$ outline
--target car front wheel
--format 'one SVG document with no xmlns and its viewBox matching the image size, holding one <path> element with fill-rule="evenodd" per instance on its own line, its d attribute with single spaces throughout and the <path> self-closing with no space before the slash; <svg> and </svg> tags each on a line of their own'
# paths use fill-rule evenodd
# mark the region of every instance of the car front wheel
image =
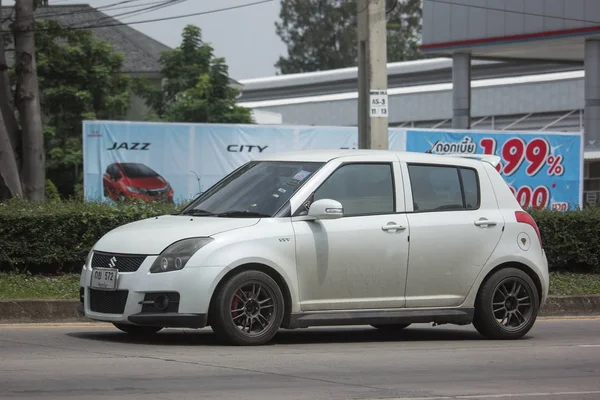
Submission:
<svg viewBox="0 0 600 400">
<path fill-rule="evenodd" d="M 212 316 L 211 328 L 220 338 L 231 344 L 240 345 L 261 345 L 270 341 L 278 331 L 282 322 L 284 314 L 284 301 L 282 293 L 277 283 L 268 275 L 259 271 L 245 271 L 234 276 L 227 281 L 217 293 L 211 312 Z"/>
<path fill-rule="evenodd" d="M 488 338 L 501 340 L 512 339 L 519 339 L 529 332 L 536 320 L 539 308 L 539 296 L 538 291 L 532 279 L 524 272 L 515 268 L 505 268 L 494 273 L 484 284 L 481 289 L 476 302 L 475 313 L 473 324 L 479 333 Z"/>
</svg>

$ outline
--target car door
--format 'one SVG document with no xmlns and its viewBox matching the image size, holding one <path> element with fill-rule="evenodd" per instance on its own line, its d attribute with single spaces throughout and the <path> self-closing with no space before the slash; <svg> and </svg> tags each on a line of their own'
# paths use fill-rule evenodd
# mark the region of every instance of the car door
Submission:
<svg viewBox="0 0 600 400">
<path fill-rule="evenodd" d="M 406 291 L 406 307 L 432 307 L 457 306 L 462 303 L 478 275 L 497 245 L 503 232 L 504 220 L 498 208 L 493 189 L 486 172 L 482 165 L 476 163 L 461 165 L 402 163 L 403 176 L 410 184 L 407 189 L 407 208 L 412 211 L 407 214 L 410 230 L 410 250 Z"/>
<path fill-rule="evenodd" d="M 301 306 L 303 311 L 353 309 L 373 309 L 403 307 L 408 256 L 408 239 L 409 231 L 404 208 L 404 197 L 401 173 L 397 157 L 392 156 L 382 156 L 375 159 L 358 157 L 340 163 L 337 167 L 311 195 L 309 202 L 326 198 L 339 201 L 344 209 L 344 217 L 335 220 L 293 221 L 296 240 L 297 268 Z"/>
</svg>

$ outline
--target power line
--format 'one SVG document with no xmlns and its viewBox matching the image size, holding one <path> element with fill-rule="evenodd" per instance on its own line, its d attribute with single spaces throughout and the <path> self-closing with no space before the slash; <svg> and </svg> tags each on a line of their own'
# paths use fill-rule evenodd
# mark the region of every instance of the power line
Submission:
<svg viewBox="0 0 600 400">
<path fill-rule="evenodd" d="M 277 0 L 263 0 L 244 4 L 201 12 L 193 13 L 182 15 L 145 20 L 129 22 L 128 23 L 116 22 L 111 24 L 90 26 L 78 27 L 67 26 L 62 28 L 65 30 L 75 30 L 94 29 L 111 27 L 124 26 L 165 21 L 169 20 L 173 20 L 197 16 L 213 14 L 250 7 L 263 4 L 270 3 Z M 0 33 L 9 33 L 10 31 L 1 30 Z M 36 32 L 43 32 L 48 30 L 41 29 Z"/>
<path fill-rule="evenodd" d="M 125 16 L 125 18 L 129 18 L 132 16 L 138 15 L 142 15 L 147 13 L 156 11 L 156 10 L 173 6 L 181 4 L 190 0 L 170 0 L 170 1 L 164 4 L 151 7 L 147 12 L 145 9 L 141 9 L 131 13 L 133 15 Z M 120 15 L 114 15 L 110 17 L 117 17 Z"/>
<path fill-rule="evenodd" d="M 131 14 L 139 13 L 138 15 L 150 12 L 156 10 L 160 8 L 171 6 L 187 0 L 162 0 L 156 5 L 150 5 L 146 7 L 135 10 L 113 15 L 107 15 L 103 17 L 97 19 L 93 21 L 87 21 L 83 24 L 92 23 L 97 24 L 104 21 L 117 19 L 119 17 L 123 17 L 132 16 Z M 78 27 L 84 27 L 85 25 L 81 26 L 77 26 Z M 76 26 L 70 26 L 75 28 Z"/>
<path fill-rule="evenodd" d="M 88 6 L 88 9 L 79 11 L 59 12 L 54 13 L 50 12 L 40 15 L 35 15 L 35 19 L 44 19 L 75 15 L 87 14 L 94 13 L 98 11 L 111 11 L 139 7 L 140 5 L 124 5 L 119 7 L 119 5 L 144 0 L 127 0 L 126 2 L 122 1 L 94 8 Z M 58 0 L 53 2 L 53 4 L 47 7 L 39 7 L 42 9 L 49 10 L 54 8 L 53 5 L 59 2 Z M 161 0 L 148 3 L 142 5 L 148 5 L 162 3 L 166 0 Z M 10 19 L 14 11 L 14 5 L 11 9 L 11 14 L 3 22 Z M 61 7 L 71 6 L 73 7 L 77 7 L 76 3 L 75 5 L 62 5 Z M 66 2 L 70 0 L 62 0 Z M 57 7 L 55 11 L 59 11 Z M 7 8 L 10 6 L 4 6 Z M 16 22 L 16 19 L 12 20 Z"/>
<path fill-rule="evenodd" d="M 496 11 L 521 15 L 536 16 L 538 17 L 555 18 L 578 22 L 593 24 L 598 24 L 600 21 L 593 21 L 574 18 L 560 17 L 552 17 L 548 15 L 541 14 L 522 11 L 506 10 L 506 9 L 475 5 L 467 4 L 461 4 L 450 1 L 444 0 L 423 0 L 429 2 L 446 4 L 476 9 L 481 9 L 491 11 Z"/>
</svg>

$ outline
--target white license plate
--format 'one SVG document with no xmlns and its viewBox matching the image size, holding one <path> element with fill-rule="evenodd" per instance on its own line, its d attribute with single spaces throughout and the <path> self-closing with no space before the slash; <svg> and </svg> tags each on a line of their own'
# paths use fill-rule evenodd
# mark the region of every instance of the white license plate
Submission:
<svg viewBox="0 0 600 400">
<path fill-rule="evenodd" d="M 94 289 L 107 290 L 115 290 L 117 286 L 118 270 L 110 268 L 94 268 L 92 272 L 90 287 Z"/>
</svg>

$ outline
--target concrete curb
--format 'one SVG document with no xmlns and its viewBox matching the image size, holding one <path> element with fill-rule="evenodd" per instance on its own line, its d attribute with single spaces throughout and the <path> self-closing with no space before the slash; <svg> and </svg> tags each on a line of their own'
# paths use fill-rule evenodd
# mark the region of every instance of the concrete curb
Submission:
<svg viewBox="0 0 600 400">
<path fill-rule="evenodd" d="M 54 323 L 89 322 L 90 320 L 79 315 L 77 311 L 79 300 L 5 300 L 0 302 L 0 323 Z M 546 317 L 600 316 L 600 295 L 587 295 L 583 296 L 550 296 L 545 306 L 540 310 L 539 317 Z"/>
<path fill-rule="evenodd" d="M 77 311 L 77 306 L 80 300 L 8 300 L 0 301 L 0 323 L 17 323 L 72 322 L 87 322 L 91 320 L 81 316 Z"/>
<path fill-rule="evenodd" d="M 600 315 L 600 295 L 581 295 L 577 296 L 550 296 L 544 306 L 540 311 L 539 315 L 543 317 L 577 316 L 596 316 Z"/>
</svg>

